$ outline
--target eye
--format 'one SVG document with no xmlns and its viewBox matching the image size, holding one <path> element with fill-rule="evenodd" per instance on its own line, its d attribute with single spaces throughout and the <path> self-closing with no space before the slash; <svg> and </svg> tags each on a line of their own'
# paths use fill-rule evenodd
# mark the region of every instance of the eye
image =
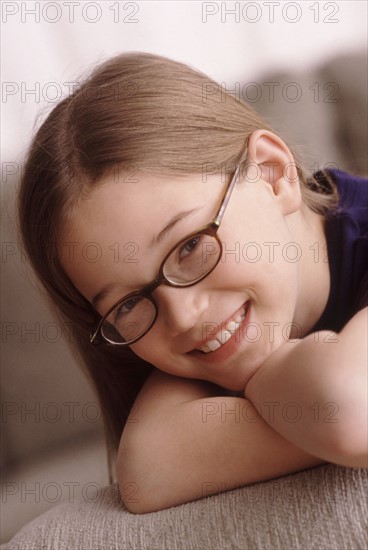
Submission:
<svg viewBox="0 0 368 550">
<path fill-rule="evenodd" d="M 134 309 L 141 299 L 141 297 L 136 297 L 128 300 L 119 305 L 114 311 L 114 317 L 115 321 L 120 317 L 130 312 Z"/>
<path fill-rule="evenodd" d="M 179 255 L 180 259 L 182 259 L 186 257 L 192 253 L 197 247 L 199 240 L 200 242 L 201 236 L 198 235 L 186 241 L 184 245 L 182 245 L 179 251 Z"/>
</svg>

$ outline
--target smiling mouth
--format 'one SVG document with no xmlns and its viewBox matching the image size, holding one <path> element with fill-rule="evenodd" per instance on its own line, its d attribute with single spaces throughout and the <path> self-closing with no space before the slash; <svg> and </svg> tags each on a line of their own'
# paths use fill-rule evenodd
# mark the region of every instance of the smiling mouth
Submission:
<svg viewBox="0 0 368 550">
<path fill-rule="evenodd" d="M 198 351 L 204 354 L 208 354 L 215 351 L 219 349 L 231 339 L 234 334 L 238 331 L 244 321 L 248 311 L 249 307 L 249 300 L 244 305 L 240 313 L 239 313 L 232 319 L 225 324 L 215 335 L 202 346 L 193 350 L 193 351 L 198 352 Z"/>
</svg>

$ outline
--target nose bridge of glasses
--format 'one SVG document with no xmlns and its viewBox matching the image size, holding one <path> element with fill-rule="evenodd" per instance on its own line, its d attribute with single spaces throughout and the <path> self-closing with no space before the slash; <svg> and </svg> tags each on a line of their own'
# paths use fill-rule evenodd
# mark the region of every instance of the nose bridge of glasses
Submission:
<svg viewBox="0 0 368 550">
<path fill-rule="evenodd" d="M 156 278 L 150 283 L 142 289 L 140 293 L 145 296 L 150 295 L 154 292 L 153 291 L 161 285 L 166 283 L 166 281 L 161 268 L 160 272 Z"/>
</svg>

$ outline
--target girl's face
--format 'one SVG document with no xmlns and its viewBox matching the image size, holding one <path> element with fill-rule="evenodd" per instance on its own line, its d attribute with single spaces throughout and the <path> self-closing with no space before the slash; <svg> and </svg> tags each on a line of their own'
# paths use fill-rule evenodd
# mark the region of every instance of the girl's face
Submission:
<svg viewBox="0 0 368 550">
<path fill-rule="evenodd" d="M 135 354 L 161 370 L 174 375 L 206 380 L 232 390 L 241 390 L 268 355 L 288 339 L 296 312 L 300 283 L 299 262 L 295 260 L 296 249 L 292 232 L 300 207 L 299 185 L 285 183 L 278 177 L 270 183 L 270 166 L 263 166 L 262 176 L 248 181 L 242 178 L 235 185 L 218 233 L 223 245 L 223 255 L 217 267 L 204 279 L 191 287 L 177 288 L 161 285 L 153 292 L 158 308 L 158 317 L 150 331 L 130 347 Z M 155 278 L 163 258 L 177 242 L 213 219 L 227 184 L 221 174 L 209 176 L 205 181 L 201 174 L 180 178 L 152 175 L 140 172 L 136 182 L 106 180 L 79 203 L 62 237 L 61 261 L 72 282 L 90 302 L 107 285 L 110 289 L 98 306 L 98 312 L 103 316 L 110 307 L 127 294 L 140 289 Z M 176 223 L 160 242 L 153 245 L 152 240 L 172 218 L 182 212 L 195 210 Z M 210 353 L 199 352 L 205 341 L 220 339 L 225 343 Z M 219 332 L 226 327 L 233 332 Z"/>
</svg>

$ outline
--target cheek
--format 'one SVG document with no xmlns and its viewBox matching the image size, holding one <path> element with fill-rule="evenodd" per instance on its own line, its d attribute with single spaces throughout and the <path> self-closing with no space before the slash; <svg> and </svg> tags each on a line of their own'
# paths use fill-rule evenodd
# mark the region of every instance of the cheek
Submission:
<svg viewBox="0 0 368 550">
<path fill-rule="evenodd" d="M 198 373 L 195 365 L 191 365 L 185 360 L 172 353 L 170 346 L 165 335 L 159 327 L 153 327 L 149 333 L 140 341 L 130 347 L 135 354 L 142 359 L 148 362 L 158 369 L 168 374 L 188 378 L 196 378 Z"/>
<path fill-rule="evenodd" d="M 291 265 L 298 253 L 293 243 L 293 239 L 285 222 L 279 214 L 272 211 L 268 219 L 262 214 L 251 224 L 244 221 L 239 218 L 235 224 L 236 230 L 232 232 L 227 231 L 223 233 L 222 243 L 223 247 L 222 257 L 218 265 L 222 267 L 224 274 L 230 275 L 245 276 L 256 273 L 259 278 L 267 280 L 270 276 L 294 271 Z"/>
<path fill-rule="evenodd" d="M 279 310 L 286 307 L 290 308 L 290 302 L 294 300 L 298 282 L 298 262 L 288 261 L 287 251 L 290 255 L 290 259 L 294 260 L 295 252 L 294 248 L 288 245 L 283 241 L 274 239 L 262 242 L 250 241 L 246 242 L 233 240 L 223 244 L 223 255 L 213 275 L 212 286 L 219 290 L 244 291 L 258 304 L 273 310 Z"/>
<path fill-rule="evenodd" d="M 166 344 L 165 346 L 165 340 L 159 330 L 159 326 L 154 325 L 150 331 L 140 340 L 136 343 L 131 345 L 130 348 L 138 357 L 154 365 L 155 367 L 160 368 L 160 365 L 164 364 L 164 360 L 168 358 L 168 349 Z"/>
</svg>

